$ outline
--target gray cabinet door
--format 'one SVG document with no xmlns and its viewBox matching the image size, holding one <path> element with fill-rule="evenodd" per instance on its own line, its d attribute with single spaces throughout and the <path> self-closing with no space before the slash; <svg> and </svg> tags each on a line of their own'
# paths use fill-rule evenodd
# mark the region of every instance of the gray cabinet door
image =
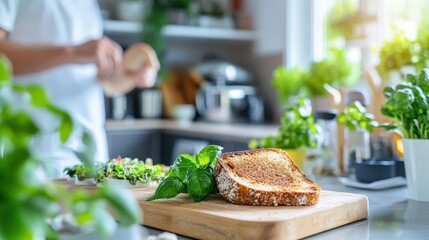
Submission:
<svg viewBox="0 0 429 240">
<path fill-rule="evenodd" d="M 187 153 L 192 155 L 206 145 L 211 144 L 218 145 L 224 147 L 223 152 L 227 152 L 234 151 L 244 150 L 248 149 L 248 139 L 238 140 L 233 140 L 219 137 L 215 136 L 203 136 L 199 137 L 195 136 L 190 136 L 183 133 L 172 133 L 162 132 L 162 149 L 161 156 L 164 164 L 171 165 L 176 157 L 181 153 Z"/>
<path fill-rule="evenodd" d="M 109 151 L 109 158 L 114 158 L 118 156 L 125 157 L 135 157 L 144 160 L 149 157 L 153 159 L 154 163 L 161 163 L 161 155 L 160 157 L 161 149 L 161 138 L 159 130 L 122 130 L 120 131 L 107 131 L 107 135 Z"/>
</svg>

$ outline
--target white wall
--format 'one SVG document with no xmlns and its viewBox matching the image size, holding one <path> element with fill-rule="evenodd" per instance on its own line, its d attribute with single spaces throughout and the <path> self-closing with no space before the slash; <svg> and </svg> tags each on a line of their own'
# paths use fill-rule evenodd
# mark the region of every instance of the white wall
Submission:
<svg viewBox="0 0 429 240">
<path fill-rule="evenodd" d="M 255 54 L 261 56 L 283 53 L 285 49 L 286 25 L 286 13 L 285 15 L 286 4 L 286 0 L 269 0 L 265 1 L 257 0 L 246 0 L 246 8 L 252 13 L 253 25 L 256 31 L 256 37 Z"/>
</svg>

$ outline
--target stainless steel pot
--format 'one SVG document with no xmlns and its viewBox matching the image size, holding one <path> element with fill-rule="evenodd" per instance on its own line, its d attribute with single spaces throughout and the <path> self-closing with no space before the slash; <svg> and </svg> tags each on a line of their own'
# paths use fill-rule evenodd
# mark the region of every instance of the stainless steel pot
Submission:
<svg viewBox="0 0 429 240">
<path fill-rule="evenodd" d="M 141 90 L 140 95 L 140 114 L 142 118 L 160 118 L 162 115 L 162 97 L 161 93 L 158 89 L 154 88 L 149 88 L 151 89 L 147 89 Z"/>
<path fill-rule="evenodd" d="M 236 65 L 226 61 L 216 60 L 212 60 L 210 61 L 204 62 L 197 65 L 197 69 L 204 77 L 208 81 L 212 83 L 212 85 L 252 85 L 252 77 L 250 73 L 244 69 Z"/>
<path fill-rule="evenodd" d="M 248 109 L 248 95 L 253 96 L 255 93 L 255 89 L 250 86 L 223 86 L 223 87 L 207 85 L 202 88 L 196 95 L 196 105 L 199 115 L 203 117 L 204 120 L 215 122 L 241 122 L 248 121 L 248 112 L 245 111 Z"/>
</svg>

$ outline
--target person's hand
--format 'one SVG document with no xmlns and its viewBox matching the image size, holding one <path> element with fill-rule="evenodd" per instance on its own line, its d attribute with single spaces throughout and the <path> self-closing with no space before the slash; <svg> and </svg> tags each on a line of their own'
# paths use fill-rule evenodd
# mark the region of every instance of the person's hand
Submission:
<svg viewBox="0 0 429 240">
<path fill-rule="evenodd" d="M 136 87 L 143 88 L 152 87 L 155 83 L 160 66 L 160 64 L 156 54 L 154 50 L 150 45 L 143 43 L 138 43 L 130 47 L 125 53 L 123 63 L 123 73 L 126 79 L 131 79 L 135 83 Z"/>
<path fill-rule="evenodd" d="M 98 70 L 97 78 L 101 80 L 108 80 L 113 78 L 118 75 L 121 70 L 122 66 L 122 48 L 118 44 L 106 37 L 104 37 L 98 40 L 93 40 L 89 41 L 77 46 L 73 47 L 73 51 L 76 57 L 76 63 L 84 64 L 91 63 L 96 63 Z"/>
<path fill-rule="evenodd" d="M 148 64 L 143 64 L 140 69 L 136 71 L 132 71 L 127 69 L 124 69 L 124 75 L 129 78 L 133 80 L 136 86 L 137 87 L 141 88 L 145 88 L 152 87 L 155 83 L 159 67 L 151 67 L 146 65 Z"/>
</svg>

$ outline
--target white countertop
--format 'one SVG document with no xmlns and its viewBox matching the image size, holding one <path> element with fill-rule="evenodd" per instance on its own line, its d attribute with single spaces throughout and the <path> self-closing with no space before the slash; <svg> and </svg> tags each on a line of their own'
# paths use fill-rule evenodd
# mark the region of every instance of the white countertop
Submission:
<svg viewBox="0 0 429 240">
<path fill-rule="evenodd" d="M 216 135 L 238 139 L 251 139 L 255 138 L 257 139 L 276 134 L 279 126 L 275 125 L 271 125 L 228 123 L 219 123 L 199 122 L 181 123 L 173 120 L 155 119 L 134 119 L 130 120 L 107 120 L 105 125 L 107 132 L 130 130 L 157 130 L 186 133 L 203 136 L 206 135 Z"/>
</svg>

